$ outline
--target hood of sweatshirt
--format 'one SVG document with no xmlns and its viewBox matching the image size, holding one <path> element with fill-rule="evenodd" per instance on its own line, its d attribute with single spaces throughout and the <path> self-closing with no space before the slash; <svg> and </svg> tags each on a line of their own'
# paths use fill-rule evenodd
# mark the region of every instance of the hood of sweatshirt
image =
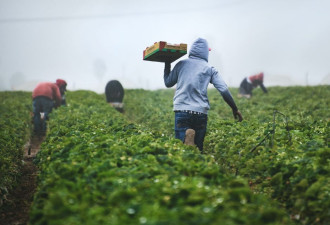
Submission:
<svg viewBox="0 0 330 225">
<path fill-rule="evenodd" d="M 192 58 L 197 58 L 202 59 L 208 62 L 209 50 L 208 43 L 206 40 L 202 38 L 198 38 L 192 45 L 189 53 L 189 57 Z"/>
</svg>

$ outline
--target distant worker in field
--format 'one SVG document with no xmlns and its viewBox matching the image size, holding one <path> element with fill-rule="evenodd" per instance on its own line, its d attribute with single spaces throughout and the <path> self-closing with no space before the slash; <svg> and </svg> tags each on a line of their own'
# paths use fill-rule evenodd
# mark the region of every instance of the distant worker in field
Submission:
<svg viewBox="0 0 330 225">
<path fill-rule="evenodd" d="M 263 83 L 264 74 L 262 72 L 260 73 L 252 76 L 246 77 L 244 78 L 240 85 L 238 97 L 244 97 L 248 98 L 252 97 L 252 90 L 257 87 L 260 86 L 264 93 L 266 93 L 268 92 L 266 88 Z"/>
<path fill-rule="evenodd" d="M 55 83 L 47 82 L 42 82 L 37 85 L 33 91 L 32 95 L 33 101 L 33 114 L 34 132 L 36 135 L 41 136 L 46 134 L 47 126 L 46 121 L 49 120 L 49 115 L 54 107 L 56 108 L 60 106 L 61 104 L 61 100 L 62 100 L 59 86 Z M 41 113 L 43 113 L 43 120 L 41 117 Z"/>
<path fill-rule="evenodd" d="M 123 101 L 124 95 L 124 91 L 123 87 L 119 81 L 117 80 L 112 80 L 108 82 L 105 89 L 105 93 L 107 102 L 112 106 L 118 111 L 120 112 L 124 112 L 123 105 L 124 107 Z"/>
<path fill-rule="evenodd" d="M 175 137 L 181 140 L 188 145 L 196 145 L 203 154 L 203 144 L 206 133 L 208 116 L 207 116 L 209 108 L 210 108 L 207 93 L 207 88 L 209 83 L 212 83 L 214 86 L 221 94 L 226 103 L 231 107 L 234 117 L 240 121 L 243 120 L 242 116 L 236 105 L 232 96 L 226 84 L 216 69 L 208 64 L 209 50 L 208 43 L 205 39 L 199 38 L 192 44 L 189 54 L 189 58 L 184 60 L 179 61 L 171 72 L 171 65 L 169 62 L 165 62 L 164 76 L 164 84 L 169 88 L 177 84 L 174 98 L 173 100 L 175 116 Z"/>
<path fill-rule="evenodd" d="M 62 106 L 66 106 L 66 98 L 65 94 L 67 85 L 66 81 L 61 79 L 57 79 L 56 82 L 56 83 L 60 90 L 61 97 L 62 101 L 61 99 L 61 104 Z"/>
</svg>

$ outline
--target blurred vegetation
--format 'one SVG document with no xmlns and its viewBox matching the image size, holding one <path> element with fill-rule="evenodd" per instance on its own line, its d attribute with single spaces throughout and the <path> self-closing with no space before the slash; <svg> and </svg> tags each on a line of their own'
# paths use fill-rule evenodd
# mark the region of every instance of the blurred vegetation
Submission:
<svg viewBox="0 0 330 225">
<path fill-rule="evenodd" d="M 19 92 L 21 91 L 11 92 L 5 92 L 0 92 L 0 213 L 1 211 L 1 206 L 6 203 L 8 194 L 11 189 L 15 187 L 20 176 L 20 170 L 22 166 L 24 144 L 26 144 L 29 139 L 31 131 L 31 117 L 32 107 L 31 92 Z"/>
</svg>

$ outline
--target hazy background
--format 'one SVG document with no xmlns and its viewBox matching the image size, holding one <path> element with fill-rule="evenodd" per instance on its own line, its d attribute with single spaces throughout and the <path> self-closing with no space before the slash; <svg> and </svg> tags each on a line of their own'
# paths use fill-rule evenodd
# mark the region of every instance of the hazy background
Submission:
<svg viewBox="0 0 330 225">
<path fill-rule="evenodd" d="M 134 88 L 153 89 L 165 88 L 163 81 L 163 63 L 142 61 L 143 50 L 155 42 L 164 41 L 175 44 L 188 43 L 188 50 L 195 38 L 202 37 L 207 39 L 211 48 L 209 63 L 217 68 L 229 86 L 237 88 L 244 77 L 263 71 L 265 75 L 265 86 L 309 85 L 330 84 L 330 0 L 324 0 L 170 0 L 164 1 L 141 0 L 0 0 L 0 90 L 32 90 L 39 81 L 55 81 L 58 77 L 68 81 L 68 90 L 87 89 L 103 93 L 107 81 L 117 78 L 125 88 Z"/>
</svg>

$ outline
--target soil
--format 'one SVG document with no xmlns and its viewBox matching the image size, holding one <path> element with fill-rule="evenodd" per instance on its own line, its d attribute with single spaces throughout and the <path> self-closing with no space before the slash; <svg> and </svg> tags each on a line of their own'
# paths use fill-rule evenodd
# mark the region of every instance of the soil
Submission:
<svg viewBox="0 0 330 225">
<path fill-rule="evenodd" d="M 23 163 L 20 180 L 17 187 L 12 190 L 7 197 L 7 200 L 4 205 L 2 211 L 0 215 L 0 225 L 24 225 L 28 224 L 30 208 L 33 200 L 34 193 L 36 189 L 37 185 L 37 177 L 38 169 L 33 162 L 33 160 L 40 149 L 40 146 L 44 139 L 43 137 L 33 136 L 25 146 L 24 148 Z"/>
</svg>

